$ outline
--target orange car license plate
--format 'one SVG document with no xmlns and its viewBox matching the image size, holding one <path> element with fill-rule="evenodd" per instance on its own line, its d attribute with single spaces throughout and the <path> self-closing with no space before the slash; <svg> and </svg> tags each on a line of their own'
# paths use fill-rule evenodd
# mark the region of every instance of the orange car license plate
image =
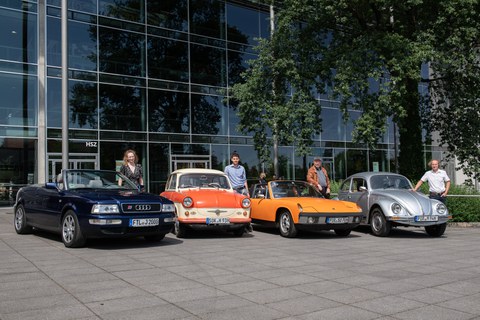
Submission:
<svg viewBox="0 0 480 320">
<path fill-rule="evenodd" d="M 339 224 L 348 223 L 349 221 L 348 217 L 327 217 L 326 219 L 326 223 L 331 224 Z"/>
</svg>

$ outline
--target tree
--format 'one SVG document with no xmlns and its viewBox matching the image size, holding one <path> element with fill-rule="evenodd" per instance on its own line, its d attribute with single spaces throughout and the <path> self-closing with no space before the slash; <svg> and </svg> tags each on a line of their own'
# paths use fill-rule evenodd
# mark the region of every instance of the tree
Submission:
<svg viewBox="0 0 480 320">
<path fill-rule="evenodd" d="M 304 155 L 309 153 L 313 135 L 320 132 L 321 128 L 320 107 L 311 92 L 315 84 L 313 77 L 301 77 L 300 72 L 309 73 L 304 67 L 309 64 L 303 58 L 312 58 L 290 50 L 290 45 L 297 41 L 298 29 L 280 29 L 286 32 L 277 36 L 276 31 L 272 33 L 270 40 L 260 39 L 257 59 L 250 61 L 251 67 L 242 75 L 244 82 L 238 83 L 232 87 L 231 96 L 238 104 L 239 128 L 244 132 L 253 134 L 254 146 L 261 161 L 266 163 L 270 158 L 270 151 L 273 145 L 274 160 L 274 174 L 279 176 L 278 155 L 278 144 L 295 144 L 298 155 Z M 271 139 L 267 136 L 271 132 Z"/>
<path fill-rule="evenodd" d="M 400 138 L 399 166 L 401 172 L 411 178 L 418 178 L 424 170 L 422 138 L 422 129 L 429 128 L 421 123 L 429 123 L 428 119 L 422 119 L 422 115 L 430 115 L 419 111 L 427 108 L 421 105 L 429 99 L 419 93 L 419 85 L 430 79 L 421 77 L 421 70 L 430 62 L 435 62 L 435 67 L 440 66 L 446 62 L 451 50 L 441 42 L 448 38 L 452 30 L 448 14 L 462 8 L 461 12 L 456 15 L 454 25 L 461 24 L 466 17 L 472 25 L 478 13 L 478 1 L 439 1 L 435 0 L 399 1 L 388 0 L 366 1 L 336 0 L 284 0 L 277 9 L 275 35 L 263 44 L 259 54 L 258 62 L 253 63 L 250 71 L 245 80 L 258 85 L 268 83 L 267 78 L 260 81 L 261 77 L 269 77 L 273 83 L 292 84 L 292 92 L 296 92 L 293 80 L 310 86 L 314 81 L 317 90 L 301 90 L 303 100 L 313 104 L 310 98 L 320 92 L 328 92 L 334 99 L 338 99 L 346 120 L 348 116 L 348 109 L 362 110 L 362 116 L 355 122 L 354 141 L 366 143 L 373 150 L 378 140 L 385 132 L 387 119 L 391 117 L 398 127 Z M 289 109 L 285 99 L 280 114 L 288 114 L 293 122 L 308 115 L 307 108 Z M 253 94 L 235 95 L 244 102 L 244 98 L 252 99 L 254 93 L 263 95 L 262 100 L 248 103 L 266 102 L 270 91 L 250 86 Z M 258 129 L 249 128 L 248 124 L 242 127 L 254 132 L 254 138 L 260 136 L 264 139 L 264 128 L 269 124 L 271 112 L 267 112 L 268 120 L 262 122 Z M 458 40 L 463 40 L 472 34 L 458 32 Z M 263 72 L 259 64 L 278 72 Z M 240 104 L 240 116 L 249 118 L 249 113 L 243 112 Z M 266 110 L 257 103 L 257 107 L 251 106 L 252 110 Z M 278 48 L 287 48 L 284 55 L 279 55 Z M 282 73 L 274 67 L 280 65 L 286 66 Z M 464 55 L 460 54 L 449 58 L 461 60 Z M 478 29 L 471 28 L 470 32 L 476 34 Z M 451 69 L 457 64 L 449 63 Z M 314 133 L 319 127 L 312 127 Z"/>
</svg>

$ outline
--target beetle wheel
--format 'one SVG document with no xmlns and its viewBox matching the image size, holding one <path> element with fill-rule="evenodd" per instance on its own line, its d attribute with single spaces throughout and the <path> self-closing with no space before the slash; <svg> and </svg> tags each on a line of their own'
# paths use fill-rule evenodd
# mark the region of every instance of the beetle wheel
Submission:
<svg viewBox="0 0 480 320">
<path fill-rule="evenodd" d="M 377 236 L 383 237 L 388 236 L 391 230 L 391 222 L 387 221 L 381 209 L 377 208 L 374 208 L 371 214 L 371 220 L 370 222 L 372 233 Z"/>
<path fill-rule="evenodd" d="M 425 230 L 427 234 L 433 237 L 439 237 L 443 235 L 446 229 L 447 225 L 448 224 L 444 223 L 443 224 L 428 226 L 425 227 Z"/>
</svg>

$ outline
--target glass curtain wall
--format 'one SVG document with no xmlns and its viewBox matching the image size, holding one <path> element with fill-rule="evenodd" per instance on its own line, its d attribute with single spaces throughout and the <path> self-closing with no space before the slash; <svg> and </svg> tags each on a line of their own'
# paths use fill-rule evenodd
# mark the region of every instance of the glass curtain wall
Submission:
<svg viewBox="0 0 480 320">
<path fill-rule="evenodd" d="M 182 155 L 206 157 L 211 168 L 222 170 L 230 161 L 230 152 L 239 151 L 250 181 L 256 181 L 260 172 L 265 171 L 270 179 L 273 173 L 272 164 L 259 162 L 250 136 L 238 131 L 236 110 L 229 105 L 225 90 L 240 80 L 240 75 L 248 66 L 247 61 L 255 58 L 254 48 L 259 38 L 270 36 L 269 7 L 251 1 L 197 0 L 68 0 L 69 132 L 70 152 L 91 155 L 101 169 L 116 169 L 127 147 L 136 150 L 144 167 L 147 188 L 153 192 L 160 192 L 173 165 L 172 157 Z M 0 160 L 0 199 L 8 199 L 9 187 L 35 182 L 38 157 L 48 157 L 61 151 L 61 0 L 34 0 L 14 1 L 0 2 L 0 92 L 4 98 L 0 102 L 0 153 L 7 155 Z M 351 111 L 351 118 L 346 123 L 338 109 L 338 103 L 321 96 L 323 133 L 315 138 L 312 156 L 298 157 L 293 146 L 281 146 L 280 153 L 281 177 L 304 180 L 315 155 L 323 156 L 333 178 L 339 180 L 360 170 L 394 170 L 394 142 L 392 126 L 375 152 L 351 143 L 352 122 L 358 117 L 358 111 Z M 39 99 L 44 95 L 46 141 L 38 141 Z M 45 38 L 45 79 L 39 79 L 39 34 Z M 37 155 L 37 143 L 45 143 L 47 155 Z"/>
</svg>

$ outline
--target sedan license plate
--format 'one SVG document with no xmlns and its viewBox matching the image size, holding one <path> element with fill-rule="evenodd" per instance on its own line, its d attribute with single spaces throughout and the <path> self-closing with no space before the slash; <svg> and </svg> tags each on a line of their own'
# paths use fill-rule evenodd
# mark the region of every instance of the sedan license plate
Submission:
<svg viewBox="0 0 480 320">
<path fill-rule="evenodd" d="M 347 217 L 327 217 L 326 219 L 326 223 L 331 224 L 340 224 L 347 223 L 349 222 L 349 218 Z"/>
<path fill-rule="evenodd" d="M 207 225 L 214 224 L 228 224 L 230 223 L 229 218 L 211 218 L 207 217 L 206 219 L 206 223 Z"/>
<path fill-rule="evenodd" d="M 415 219 L 416 222 L 433 222 L 438 221 L 438 216 L 416 216 Z"/>
<path fill-rule="evenodd" d="M 148 218 L 146 219 L 130 219 L 129 227 L 142 227 L 155 226 L 159 225 L 159 218 Z"/>
</svg>

